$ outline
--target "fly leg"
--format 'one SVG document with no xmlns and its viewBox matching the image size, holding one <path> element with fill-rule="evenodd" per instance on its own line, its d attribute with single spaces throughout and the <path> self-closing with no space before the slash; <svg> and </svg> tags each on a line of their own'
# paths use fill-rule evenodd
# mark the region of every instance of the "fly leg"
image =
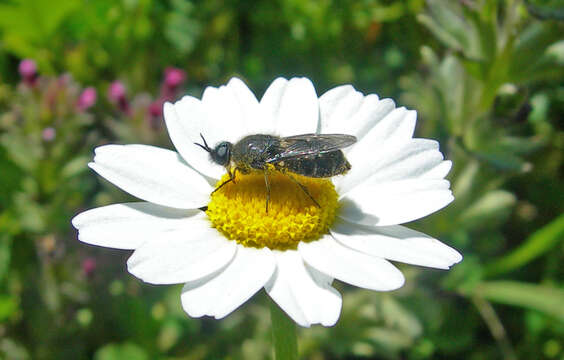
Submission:
<svg viewBox="0 0 564 360">
<path fill-rule="evenodd" d="M 268 175 L 268 171 L 265 167 L 264 172 L 264 176 L 266 188 L 266 212 L 268 215 L 268 206 L 270 198 L 270 184 Z"/>
<path fill-rule="evenodd" d="M 309 192 L 307 188 L 291 175 L 287 173 L 284 175 L 286 175 L 301 188 L 301 189 L 313 202 L 318 208 L 322 208 L 321 207 L 319 204 L 313 197 Z"/>
<path fill-rule="evenodd" d="M 235 176 L 237 169 L 236 167 L 233 171 L 232 173 L 230 169 L 228 169 L 228 173 L 230 177 L 229 179 L 222 183 L 216 188 L 213 190 L 211 194 L 215 193 L 217 191 L 222 188 L 222 187 L 228 183 L 233 182 L 235 182 Z"/>
</svg>

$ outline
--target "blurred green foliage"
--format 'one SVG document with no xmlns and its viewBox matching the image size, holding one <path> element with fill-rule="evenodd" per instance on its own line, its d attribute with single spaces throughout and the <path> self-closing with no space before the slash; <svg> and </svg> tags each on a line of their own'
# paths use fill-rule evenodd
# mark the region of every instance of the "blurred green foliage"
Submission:
<svg viewBox="0 0 564 360">
<path fill-rule="evenodd" d="M 448 273 L 402 266 L 407 278 L 406 286 L 393 293 L 375 293 L 335 284 L 345 294 L 342 316 L 335 328 L 300 329 L 299 348 L 304 359 L 356 358 L 389 359 L 564 359 L 564 171 L 564 26 L 562 1 L 472 0 L 413 0 L 313 1 L 291 0 L 264 1 L 102 0 L 2 0 L 0 8 L 0 359 L 260 359 L 272 357 L 268 301 L 263 293 L 224 320 L 189 319 L 179 306 L 180 287 L 151 287 L 125 273 L 126 253 L 79 244 L 68 220 L 79 210 L 129 199 L 126 195 L 88 173 L 86 165 L 95 146 L 108 142 L 170 145 L 159 114 L 151 112 L 165 67 L 174 66 L 185 70 L 188 80 L 179 92 L 200 96 L 204 85 L 219 85 L 235 74 L 244 78 L 259 96 L 275 76 L 305 75 L 313 79 L 319 93 L 341 83 L 351 83 L 365 93 L 376 93 L 418 110 L 418 135 L 441 140 L 443 153 L 455 164 L 449 177 L 457 200 L 443 211 L 410 225 L 450 244 L 465 254 L 465 260 Z M 17 63 L 25 57 L 36 60 L 41 75 L 33 85 L 19 81 Z M 127 110 L 105 97 L 111 82 L 119 79 L 125 84 Z M 84 86 L 93 86 L 99 91 L 96 106 L 85 109 L 78 106 Z"/>
</svg>

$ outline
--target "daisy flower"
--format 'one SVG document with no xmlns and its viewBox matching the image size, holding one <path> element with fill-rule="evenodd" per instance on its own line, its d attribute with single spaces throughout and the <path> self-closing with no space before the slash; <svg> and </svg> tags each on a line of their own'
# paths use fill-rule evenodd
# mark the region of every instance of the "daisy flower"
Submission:
<svg viewBox="0 0 564 360">
<path fill-rule="evenodd" d="M 399 225 L 428 215 L 444 207 L 454 199 L 445 178 L 452 164 L 444 159 L 435 140 L 413 138 L 417 112 L 396 106 L 391 99 L 380 99 L 374 94 L 364 95 L 349 85 L 339 86 L 318 97 L 311 81 L 307 78 L 275 79 L 259 101 L 240 79 L 234 77 L 224 86 L 206 88 L 201 100 L 188 95 L 175 103 L 164 103 L 164 117 L 175 151 L 144 145 L 107 145 L 96 148 L 91 168 L 105 179 L 143 201 L 105 206 L 81 213 L 72 220 L 80 241 L 94 245 L 134 251 L 127 263 L 128 271 L 143 281 L 153 284 L 184 284 L 181 295 L 182 308 L 192 317 L 210 316 L 220 319 L 231 313 L 263 287 L 276 304 L 299 325 L 308 327 L 313 324 L 334 325 L 339 318 L 342 302 L 341 295 L 331 285 L 335 279 L 366 289 L 384 291 L 395 290 L 404 284 L 404 276 L 389 260 L 445 270 L 463 258 L 457 251 L 426 235 Z M 202 133 L 211 146 L 225 140 L 234 143 L 249 134 L 269 134 L 281 137 L 307 133 L 348 134 L 357 136 L 358 142 L 344 151 L 352 167 L 346 174 L 329 179 L 299 178 L 320 206 L 316 206 L 286 175 L 274 172 L 270 176 L 271 192 L 268 213 L 265 208 L 264 174 L 237 175 L 236 180 L 211 194 L 216 187 L 228 178 L 223 167 L 211 161 L 205 151 L 196 145 Z"/>
</svg>

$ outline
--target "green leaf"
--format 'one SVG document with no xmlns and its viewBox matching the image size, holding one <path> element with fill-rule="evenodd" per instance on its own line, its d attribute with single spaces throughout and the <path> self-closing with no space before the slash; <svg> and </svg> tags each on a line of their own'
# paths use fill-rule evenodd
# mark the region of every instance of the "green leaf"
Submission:
<svg viewBox="0 0 564 360">
<path fill-rule="evenodd" d="M 542 19 L 551 19 L 564 20 L 564 0 L 526 0 L 525 2 L 529 11 L 532 15 Z"/>
<path fill-rule="evenodd" d="M 383 318 L 389 329 L 391 328 L 395 328 L 409 337 L 410 341 L 415 338 L 421 335 L 422 331 L 422 325 L 414 314 L 409 310 L 405 308 L 392 296 L 382 296 L 381 304 L 380 305 Z"/>
<path fill-rule="evenodd" d="M 396 21 L 402 17 L 405 13 L 405 7 L 403 3 L 399 2 L 396 2 L 389 5 L 384 5 L 383 3 L 379 3 L 378 6 L 374 7 L 372 13 L 372 18 L 377 21 L 382 22 L 389 22 Z"/>
<path fill-rule="evenodd" d="M 10 32 L 19 34 L 26 39 L 33 39 L 40 34 L 36 34 L 33 27 L 25 26 L 30 24 L 27 13 L 20 3 L 12 4 L 8 4 L 2 3 L 0 6 L 0 29 L 9 34 Z"/>
<path fill-rule="evenodd" d="M 12 201 L 12 196 L 21 186 L 22 171 L 8 157 L 9 156 L 8 151 L 5 150 L 4 147 L 0 146 L 0 167 L 2 175 L 1 174 L 2 179 L 0 182 L 0 211 L 8 207 Z"/>
<path fill-rule="evenodd" d="M 12 296 L 8 295 L 4 295 L 0 294 L 0 323 L 11 317 L 18 309 L 18 305 L 17 302 Z"/>
<path fill-rule="evenodd" d="M 28 172 L 33 172 L 38 161 L 41 155 L 41 150 L 37 144 L 30 143 L 24 136 L 14 133 L 4 133 L 0 138 L 0 143 L 6 150 L 8 157 L 19 167 Z"/>
<path fill-rule="evenodd" d="M 67 163 L 66 164 L 61 171 L 61 177 L 64 179 L 69 179 L 89 169 L 88 168 L 87 164 L 91 158 L 91 156 L 80 156 L 74 158 Z"/>
<path fill-rule="evenodd" d="M 39 233 L 45 230 L 47 225 L 45 220 L 46 218 L 45 209 L 26 193 L 21 192 L 14 195 L 14 207 L 19 218 L 19 221 L 22 228 L 28 231 Z"/>
<path fill-rule="evenodd" d="M 487 193 L 476 201 L 460 215 L 459 220 L 462 225 L 466 228 L 493 226 L 498 224 L 504 220 L 509 214 L 516 201 L 515 195 L 503 190 L 495 190 Z"/>
<path fill-rule="evenodd" d="M 5 31 L 19 33 L 29 38 L 40 37 L 44 38 L 52 33 L 66 16 L 79 5 L 79 0 L 21 0 L 15 1 L 9 4 L 0 4 L 0 27 Z"/>
<path fill-rule="evenodd" d="M 7 234 L 0 234 L 0 285 L 5 278 L 8 271 L 10 265 L 11 255 L 11 240 Z"/>
<path fill-rule="evenodd" d="M 532 284 L 514 281 L 493 281 L 491 282 L 484 282 L 479 284 L 471 289 L 463 291 L 465 295 L 477 296 L 496 303 L 517 306 L 542 312 L 558 319 L 564 322 L 564 289 L 557 288 L 549 286 Z"/>
<path fill-rule="evenodd" d="M 477 182 L 479 176 L 480 164 L 476 161 L 469 161 L 466 165 L 456 177 L 453 186 L 453 192 L 458 202 L 464 199 L 470 199 L 473 193 L 474 187 Z"/>
<path fill-rule="evenodd" d="M 440 41 L 442 42 L 447 46 L 455 50 L 462 51 L 462 45 L 460 44 L 458 39 L 448 32 L 443 29 L 441 25 L 436 22 L 433 18 L 427 15 L 423 14 L 419 14 L 416 19 L 422 24 L 427 27 L 430 32 Z"/>
<path fill-rule="evenodd" d="M 532 109 L 531 113 L 529 114 L 528 121 L 535 126 L 538 127 L 548 123 L 548 114 L 550 107 L 550 100 L 549 96 L 545 93 L 541 92 L 536 94 L 531 97 L 530 102 Z"/>
<path fill-rule="evenodd" d="M 96 351 L 94 356 L 94 360 L 120 360 L 124 359 L 133 360 L 145 360 L 149 359 L 149 357 L 145 350 L 137 345 L 132 343 L 127 342 L 122 344 L 108 344 Z"/>
<path fill-rule="evenodd" d="M 8 3 L 0 3 L 0 29 L 2 33 L 2 38 L 5 49 L 21 57 L 32 57 L 39 61 L 43 55 L 37 50 L 48 49 L 55 38 L 54 34 L 61 24 L 64 19 L 80 4 L 80 0 L 15 0 Z"/>
<path fill-rule="evenodd" d="M 527 154 L 539 149 L 540 147 L 544 145 L 544 140 L 540 138 L 536 137 L 525 137 L 507 136 L 503 136 L 498 140 L 499 144 L 499 148 L 505 151 L 517 154 Z"/>
<path fill-rule="evenodd" d="M 477 151 L 473 154 L 478 158 L 488 163 L 495 168 L 502 171 L 513 172 L 524 172 L 530 170 L 530 165 L 519 157 L 512 153 L 511 153 L 495 147 L 491 149 L 486 149 L 483 151 Z"/>
<path fill-rule="evenodd" d="M 202 32 L 202 26 L 195 18 L 193 14 L 194 10 L 194 6 L 190 2 L 180 1 L 172 1 L 173 11 L 168 14 L 164 34 L 166 38 L 175 48 L 180 54 L 185 55 L 193 51 Z"/>
<path fill-rule="evenodd" d="M 27 360 L 31 358 L 28 352 L 25 347 L 21 344 L 8 337 L 3 337 L 0 341 L 0 358 L 4 359 L 17 360 Z"/>
<path fill-rule="evenodd" d="M 432 0 L 428 2 L 431 15 L 441 28 L 448 33 L 451 37 L 455 38 L 463 51 L 467 51 L 470 46 L 470 38 L 472 31 L 469 25 L 459 14 L 460 8 L 455 6 L 453 2 L 437 0 Z"/>
<path fill-rule="evenodd" d="M 389 327 L 373 327 L 365 330 L 364 336 L 372 342 L 378 347 L 383 348 L 387 352 L 396 352 L 409 347 L 412 346 L 414 341 L 413 338 L 404 332 L 388 328 Z"/>
<path fill-rule="evenodd" d="M 497 30 L 496 17 L 494 16 L 486 17 L 482 16 L 474 11 L 465 11 L 468 18 L 473 24 L 475 29 L 477 29 L 479 42 L 479 58 L 490 61 L 495 57 L 497 49 Z"/>
<path fill-rule="evenodd" d="M 526 264 L 545 253 L 564 240 L 564 213 L 550 223 L 537 231 L 533 234 L 521 245 L 510 253 L 487 266 L 485 272 L 487 276 L 493 276 L 509 272 Z"/>
<path fill-rule="evenodd" d="M 536 66 L 543 58 L 546 52 L 552 44 L 554 44 L 561 39 L 559 28 L 553 24 L 549 23 L 541 23 L 535 22 L 530 25 L 521 32 L 516 40 L 511 54 L 508 75 L 512 79 L 519 79 L 520 82 L 524 82 L 523 78 L 526 78 Z"/>
</svg>

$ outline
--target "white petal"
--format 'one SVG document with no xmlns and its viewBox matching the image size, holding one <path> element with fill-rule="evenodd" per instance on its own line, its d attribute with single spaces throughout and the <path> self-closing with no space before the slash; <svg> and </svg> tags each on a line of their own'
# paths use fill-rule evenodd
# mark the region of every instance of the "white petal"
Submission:
<svg viewBox="0 0 564 360">
<path fill-rule="evenodd" d="M 169 102 L 165 103 L 163 112 L 169 135 L 174 145 L 186 162 L 195 169 L 205 175 L 213 179 L 219 179 L 225 171 L 223 167 L 212 162 L 209 158 L 209 154 L 194 143 L 203 143 L 200 133 L 204 136 L 211 147 L 219 137 L 213 137 L 216 133 L 216 125 L 208 117 L 199 99 L 187 95 L 173 105 Z"/>
<path fill-rule="evenodd" d="M 362 103 L 364 98 L 363 94 L 355 90 L 353 86 L 349 85 L 343 85 L 332 89 L 323 94 L 319 99 L 320 115 L 320 133 L 330 134 L 331 133 L 343 133 L 343 130 L 347 130 L 347 134 L 354 135 L 348 131 L 350 130 L 347 126 L 349 121 L 359 109 Z"/>
<path fill-rule="evenodd" d="M 443 154 L 438 150 L 439 146 L 437 141 L 425 139 L 412 139 L 408 141 L 399 143 L 393 142 L 388 143 L 389 146 L 382 147 L 373 153 L 366 154 L 363 158 L 358 160 L 351 170 L 346 176 L 335 178 L 337 190 L 341 196 L 345 195 L 350 190 L 362 183 L 368 183 L 372 184 L 407 179 L 423 177 L 432 179 L 437 174 L 442 173 L 442 170 L 434 170 L 443 160 Z"/>
<path fill-rule="evenodd" d="M 421 175 L 422 178 L 437 179 L 441 179 L 445 177 L 450 171 L 452 167 L 452 163 L 450 160 L 446 160 L 441 162 L 434 167 L 425 172 Z"/>
<path fill-rule="evenodd" d="M 443 161 L 443 155 L 438 149 L 438 142 L 432 140 L 422 139 L 418 139 L 420 146 L 407 146 L 400 150 L 400 152 L 390 156 L 389 161 L 383 161 L 377 165 L 378 167 L 368 181 L 371 183 L 377 183 L 394 181 L 398 180 L 418 178 L 436 166 Z"/>
<path fill-rule="evenodd" d="M 72 219 L 72 224 L 79 231 L 78 239 L 83 242 L 94 245 L 120 249 L 136 249 L 145 242 L 156 237 L 163 232 L 182 228 L 191 222 L 185 220 L 200 213 L 200 210 L 193 210 L 177 209 L 144 202 L 109 205 L 93 209 L 80 213 Z"/>
<path fill-rule="evenodd" d="M 259 105 L 258 101 L 253 93 L 242 80 L 236 77 L 232 77 L 229 81 L 226 86 L 226 90 L 230 90 L 233 95 L 237 100 L 243 113 L 246 114 L 250 111 L 254 111 L 252 110 Z"/>
<path fill-rule="evenodd" d="M 231 90 L 241 105 L 243 112 L 243 116 L 245 124 L 245 129 L 246 133 L 241 136 L 251 134 L 271 134 L 275 129 L 273 119 L 268 114 L 264 113 L 255 96 L 242 80 L 233 77 L 227 84 L 227 88 Z"/>
<path fill-rule="evenodd" d="M 395 290 L 404 284 L 404 278 L 402 273 L 394 266 L 386 260 L 378 257 L 373 257 L 346 247 L 339 243 L 329 235 L 328 235 L 319 240 L 307 243 L 301 242 L 298 247 L 298 250 L 302 255 L 305 262 L 321 272 L 352 285 L 372 290 L 385 291 Z"/>
<path fill-rule="evenodd" d="M 232 262 L 218 274 L 215 274 L 208 278 L 186 283 L 182 291 L 181 299 L 184 310 L 192 317 L 200 317 L 205 315 L 212 316 L 218 319 L 225 317 L 240 306 L 262 288 L 271 277 L 275 269 L 275 260 L 270 250 L 266 248 L 260 249 L 245 248 L 239 245 L 235 256 Z"/>
<path fill-rule="evenodd" d="M 330 90 L 321 96 L 319 100 L 320 108 L 320 133 L 339 133 L 348 134 L 356 136 L 359 141 L 365 136 L 374 125 L 382 119 L 395 108 L 394 102 L 390 99 L 386 99 L 380 100 L 376 94 L 370 94 L 366 96 L 357 91 L 350 85 L 343 85 Z"/>
<path fill-rule="evenodd" d="M 127 261 L 128 271 L 145 282 L 156 284 L 174 284 L 197 280 L 209 275 L 225 267 L 234 257 L 236 250 L 236 242 L 228 240 L 210 226 L 209 221 L 205 218 L 205 214 L 187 219 L 191 223 L 188 229 L 172 231 L 162 233 L 159 237 L 146 242 L 137 249 Z"/>
<path fill-rule="evenodd" d="M 270 86 L 265 93 L 261 101 L 261 106 L 264 112 L 271 115 L 277 130 L 277 135 L 286 136 L 316 132 L 319 118 L 319 108 L 318 99 L 313 85 L 309 79 L 305 78 L 293 78 L 288 81 L 282 78 L 277 78 Z"/>
<path fill-rule="evenodd" d="M 418 219 L 428 215 L 448 205 L 454 198 L 449 188 L 450 184 L 447 180 L 425 179 L 410 179 L 380 184 L 362 184 L 356 187 L 342 198 L 339 216 L 354 223 L 383 226 L 400 224 Z"/>
<path fill-rule="evenodd" d="M 272 121 L 276 121 L 278 112 L 279 112 L 283 95 L 288 84 L 288 80 L 284 78 L 280 77 L 274 80 L 268 87 L 260 101 L 260 106 L 264 112 L 268 114 Z"/>
<path fill-rule="evenodd" d="M 270 281 L 266 284 L 265 289 L 274 301 L 298 324 L 305 327 L 319 323 L 325 326 L 333 326 L 338 319 L 341 310 L 342 302 L 341 295 L 330 285 L 333 279 L 305 265 L 298 251 L 288 250 L 286 251 L 274 251 L 277 263 L 276 272 Z"/>
<path fill-rule="evenodd" d="M 384 117 L 374 125 L 362 140 L 361 142 L 365 142 L 374 146 L 374 144 L 380 144 L 388 141 L 397 140 L 406 140 L 411 138 L 415 129 L 417 113 L 413 110 L 408 110 L 404 107 L 400 107 L 386 113 Z"/>
<path fill-rule="evenodd" d="M 412 141 L 412 137 L 416 122 L 416 111 L 409 111 L 404 108 L 397 108 L 376 123 L 374 127 L 363 137 L 347 151 L 347 157 L 352 166 L 352 168 L 345 177 L 336 177 L 335 181 L 342 195 L 343 190 L 347 191 L 372 174 L 374 166 L 379 162 L 385 161 L 389 158 L 388 154 L 396 152 Z M 340 182 L 348 182 L 349 184 L 345 186 L 341 186 Z"/>
<path fill-rule="evenodd" d="M 232 78 L 227 85 L 218 87 L 206 87 L 201 101 L 191 96 L 186 96 L 174 104 L 165 103 L 164 110 L 164 116 L 171 139 L 178 150 L 190 165 L 207 176 L 217 180 L 225 172 L 224 168 L 210 161 L 208 154 L 193 143 L 203 143 L 200 134 L 204 136 L 210 147 L 214 147 L 218 143 L 222 141 L 236 142 L 244 136 L 248 134 L 249 130 L 261 125 L 272 130 L 274 125 L 270 122 L 264 120 L 269 118 L 262 115 L 256 97 L 240 79 Z"/>
<path fill-rule="evenodd" d="M 370 255 L 382 257 L 391 260 L 417 265 L 442 269 L 446 269 L 462 260 L 462 256 L 455 250 L 435 239 L 424 234 L 399 225 L 391 226 L 380 226 L 376 227 L 350 223 L 345 221 L 338 221 L 331 230 L 331 234 L 337 241 L 353 249 Z"/>
<path fill-rule="evenodd" d="M 185 164 L 176 152 L 151 146 L 141 145 L 105 145 L 95 149 L 94 163 L 89 163 L 90 167 L 103 177 L 125 191 L 141 199 L 158 204 L 171 207 L 189 209 L 197 208 L 205 205 L 209 199 L 211 187 L 203 177 Z"/>
<path fill-rule="evenodd" d="M 382 120 L 395 109 L 395 103 L 390 99 L 385 99 L 379 100 L 376 95 L 367 95 L 364 99 L 362 104 L 355 115 L 355 116 L 350 119 L 349 125 L 353 135 L 357 136 L 357 138 L 360 142 L 364 137 L 377 123 Z"/>
<path fill-rule="evenodd" d="M 201 101 L 209 120 L 212 123 L 214 134 L 209 134 L 211 141 L 210 146 L 221 141 L 229 141 L 234 142 L 247 134 L 245 115 L 246 111 L 251 109 L 246 109 L 246 106 L 253 106 L 249 100 L 249 94 L 245 95 L 240 86 L 242 82 L 235 81 L 225 86 L 220 86 L 219 88 L 211 87 L 207 87 L 204 91 Z M 242 104 L 239 99 L 243 99 Z M 204 134 L 207 138 L 208 135 Z"/>
</svg>

